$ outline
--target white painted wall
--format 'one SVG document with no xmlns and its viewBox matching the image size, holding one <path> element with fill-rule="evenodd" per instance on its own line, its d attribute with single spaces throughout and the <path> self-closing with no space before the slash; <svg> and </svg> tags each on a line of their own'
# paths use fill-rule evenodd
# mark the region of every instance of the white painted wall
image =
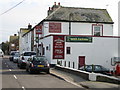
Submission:
<svg viewBox="0 0 120 90">
<path fill-rule="evenodd" d="M 113 36 L 113 25 L 111 24 L 104 24 L 103 27 L 103 36 Z"/>
<path fill-rule="evenodd" d="M 77 35 L 75 34 L 80 35 L 92 35 L 92 24 L 90 23 L 72 23 L 71 28 L 72 32 L 70 33 L 73 35 Z"/>
<path fill-rule="evenodd" d="M 118 57 L 118 38 L 101 37 L 93 37 L 93 42 L 91 43 L 73 42 L 75 43 L 71 42 L 66 42 L 65 47 L 65 61 L 67 61 L 67 67 L 68 65 L 68 61 L 70 61 L 71 63 L 71 68 L 72 66 L 72 62 L 76 62 L 75 63 L 75 68 L 78 69 L 78 59 L 79 61 L 78 57 L 81 56 L 85 56 L 85 63 L 88 64 L 95 64 L 104 65 L 102 66 L 112 69 L 114 68 L 111 65 L 111 58 L 114 57 Z M 66 47 L 71 47 L 71 54 L 67 55 L 69 54 L 66 54 Z M 63 61 L 63 66 L 64 64 L 64 59 Z"/>
<path fill-rule="evenodd" d="M 56 64 L 57 61 L 55 60 L 53 60 L 53 36 L 50 36 L 45 38 L 40 40 L 40 44 L 42 41 L 43 45 L 44 49 L 45 47 L 45 55 L 43 56 L 47 56 L 46 57 L 48 60 L 50 64 Z M 48 50 L 46 50 L 46 48 L 48 45 Z"/>
<path fill-rule="evenodd" d="M 21 41 L 22 45 L 21 48 L 22 46 L 21 51 L 21 53 L 25 51 L 31 51 L 31 30 L 30 32 L 25 34 L 25 35 L 21 37 L 22 41 L 21 39 L 22 43 Z"/>
<path fill-rule="evenodd" d="M 20 30 L 19 35 L 19 49 L 20 55 L 23 51 L 24 45 L 23 41 L 24 43 L 24 39 L 22 37 L 23 34 Z"/>
<path fill-rule="evenodd" d="M 92 35 L 92 24 L 97 24 L 95 23 L 85 23 L 75 22 L 71 22 L 71 35 Z M 60 34 L 64 35 L 62 34 L 67 35 L 69 34 L 69 22 L 58 22 L 61 23 L 61 30 L 62 28 L 61 33 L 49 33 L 49 22 L 44 22 L 43 25 L 43 35 L 44 33 L 43 37 L 44 36 L 51 34 L 57 34 L 62 35 Z M 113 24 L 102 24 L 103 26 L 103 36 L 113 36 Z"/>
<path fill-rule="evenodd" d="M 93 41 L 92 43 L 76 42 L 65 42 L 65 58 L 64 60 L 60 60 L 62 61 L 62 65 L 64 66 L 64 62 L 66 61 L 66 66 L 68 66 L 68 62 L 70 61 L 70 65 L 71 69 L 73 66 L 73 62 L 75 62 L 75 68 L 78 69 L 78 59 L 79 61 L 78 57 L 81 56 L 85 56 L 85 62 L 87 65 L 90 64 L 94 64 L 103 65 L 103 66 L 108 68 L 113 69 L 114 66 L 111 65 L 111 58 L 114 57 L 118 57 L 118 38 L 106 37 L 93 37 Z M 40 42 L 43 42 L 43 46 L 45 49 L 45 55 L 51 64 L 57 64 L 57 59 L 53 59 L 53 36 L 47 36 L 49 37 L 45 37 L 45 38 L 40 40 Z M 71 54 L 66 54 L 66 47 L 71 47 Z M 46 50 L 47 45 L 49 48 L 49 50 Z"/>
</svg>

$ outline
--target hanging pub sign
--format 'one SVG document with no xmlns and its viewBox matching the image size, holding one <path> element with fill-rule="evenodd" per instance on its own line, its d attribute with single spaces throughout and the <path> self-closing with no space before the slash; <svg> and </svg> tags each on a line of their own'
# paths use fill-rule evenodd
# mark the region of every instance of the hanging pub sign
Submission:
<svg viewBox="0 0 120 90">
<path fill-rule="evenodd" d="M 49 25 L 49 33 L 61 33 L 61 23 L 50 22 Z"/>
<path fill-rule="evenodd" d="M 36 31 L 36 34 L 42 34 L 42 25 L 39 25 L 35 27 Z"/>
<path fill-rule="evenodd" d="M 88 37 L 76 36 L 66 36 L 66 42 L 92 42 L 92 37 Z"/>
<path fill-rule="evenodd" d="M 57 36 L 53 36 L 53 59 L 64 59 L 64 36 L 59 36 L 55 35 Z"/>
</svg>

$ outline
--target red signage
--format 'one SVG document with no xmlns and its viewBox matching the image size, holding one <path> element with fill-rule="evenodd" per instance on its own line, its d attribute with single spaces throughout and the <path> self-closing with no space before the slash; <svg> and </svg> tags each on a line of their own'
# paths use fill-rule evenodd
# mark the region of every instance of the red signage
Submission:
<svg viewBox="0 0 120 90">
<path fill-rule="evenodd" d="M 37 26 L 35 27 L 36 31 L 36 34 L 42 34 L 42 25 Z"/>
<path fill-rule="evenodd" d="M 49 23 L 49 33 L 61 33 L 61 23 Z"/>
<path fill-rule="evenodd" d="M 53 36 L 53 59 L 64 59 L 64 36 Z"/>
</svg>

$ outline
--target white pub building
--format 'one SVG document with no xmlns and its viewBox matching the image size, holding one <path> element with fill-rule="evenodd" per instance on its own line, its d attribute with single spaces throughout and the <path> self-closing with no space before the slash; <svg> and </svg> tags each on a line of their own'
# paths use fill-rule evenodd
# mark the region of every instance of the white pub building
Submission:
<svg viewBox="0 0 120 90">
<path fill-rule="evenodd" d="M 113 24 L 114 24 L 110 16 L 106 10 L 106 9 L 85 8 L 67 7 L 60 6 L 59 2 L 57 6 L 55 2 L 52 8 L 49 8 L 48 12 L 48 16 L 37 25 L 33 28 L 34 32 L 34 46 L 33 50 L 36 51 L 39 46 L 39 55 L 41 55 L 46 56 L 50 63 L 53 65 L 57 64 L 59 60 L 61 64 L 61 65 L 65 67 L 68 67 L 78 69 L 82 66 L 84 65 L 88 65 L 92 64 L 97 65 L 101 65 L 108 68 L 113 69 L 115 62 L 114 58 L 118 58 L 118 37 L 113 36 Z"/>
</svg>

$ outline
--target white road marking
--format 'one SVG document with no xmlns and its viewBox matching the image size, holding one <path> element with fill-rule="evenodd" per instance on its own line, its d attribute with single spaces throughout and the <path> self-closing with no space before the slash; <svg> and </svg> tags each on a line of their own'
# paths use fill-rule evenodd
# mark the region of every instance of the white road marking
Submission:
<svg viewBox="0 0 120 90">
<path fill-rule="evenodd" d="M 26 87 L 22 86 L 22 89 L 25 90 L 25 88 Z"/>
<path fill-rule="evenodd" d="M 12 71 L 10 68 L 9 71 Z"/>
<path fill-rule="evenodd" d="M 5 62 L 5 64 L 6 64 L 6 63 Z"/>
<path fill-rule="evenodd" d="M 16 75 L 13 75 L 15 79 L 17 79 Z"/>
</svg>

